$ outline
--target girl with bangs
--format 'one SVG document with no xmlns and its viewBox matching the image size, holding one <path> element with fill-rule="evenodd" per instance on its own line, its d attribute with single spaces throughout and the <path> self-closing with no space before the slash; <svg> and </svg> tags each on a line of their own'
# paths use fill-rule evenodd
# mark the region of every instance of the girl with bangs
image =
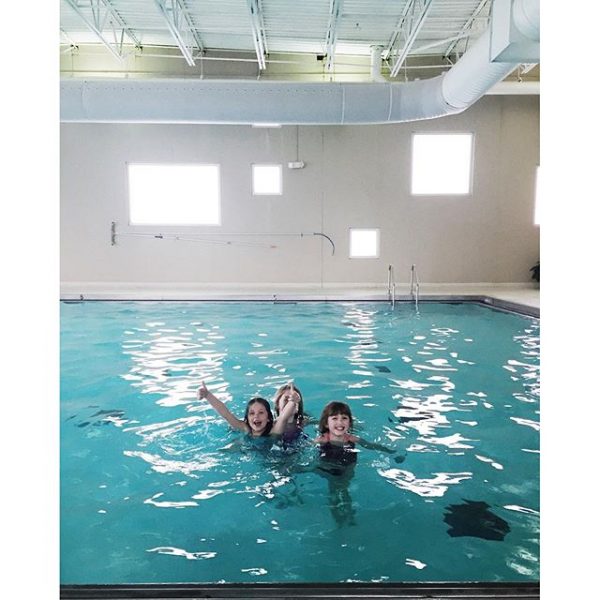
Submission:
<svg viewBox="0 0 600 600">
<path fill-rule="evenodd" d="M 391 454 L 396 454 L 394 450 L 380 444 L 372 443 L 352 434 L 353 419 L 351 410 L 347 403 L 334 401 L 327 404 L 322 412 L 319 423 L 319 430 L 320 434 L 313 442 L 319 446 L 319 465 L 316 470 L 327 478 L 329 486 L 329 507 L 332 515 L 338 526 L 355 525 L 355 512 L 349 490 L 349 485 L 354 473 L 354 468 L 357 461 L 357 445 L 367 449 L 379 450 Z M 403 458 L 396 457 L 396 462 L 402 462 Z"/>
</svg>

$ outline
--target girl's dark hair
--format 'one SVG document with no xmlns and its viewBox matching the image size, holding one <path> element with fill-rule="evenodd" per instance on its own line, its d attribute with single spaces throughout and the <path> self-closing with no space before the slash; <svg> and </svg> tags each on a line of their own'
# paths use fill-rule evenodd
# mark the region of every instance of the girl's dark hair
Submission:
<svg viewBox="0 0 600 600">
<path fill-rule="evenodd" d="M 275 411 L 277 416 L 279 416 L 281 411 L 280 410 L 279 401 L 281 397 L 285 392 L 289 391 L 291 386 L 286 383 L 278 388 L 274 398 Z M 301 391 L 294 385 L 293 388 L 298 394 L 300 398 L 298 405 L 298 411 L 296 416 L 296 420 L 298 424 L 302 424 L 304 418 L 303 403 L 303 399 Z"/>
<path fill-rule="evenodd" d="M 329 430 L 327 425 L 327 421 L 330 416 L 340 415 L 345 415 L 349 417 L 351 429 L 353 425 L 353 419 L 350 407 L 346 403 L 334 401 L 327 404 L 324 408 L 321 415 L 319 423 L 319 432 L 322 434 L 327 433 Z"/>
<path fill-rule="evenodd" d="M 249 424 L 248 417 L 250 408 L 253 404 L 258 403 L 262 405 L 266 409 L 268 417 L 268 422 L 266 427 L 261 436 L 268 436 L 272 428 L 274 420 L 270 405 L 268 401 L 261 397 L 254 397 L 248 402 L 243 419 L 247 426 L 251 429 Z"/>
</svg>

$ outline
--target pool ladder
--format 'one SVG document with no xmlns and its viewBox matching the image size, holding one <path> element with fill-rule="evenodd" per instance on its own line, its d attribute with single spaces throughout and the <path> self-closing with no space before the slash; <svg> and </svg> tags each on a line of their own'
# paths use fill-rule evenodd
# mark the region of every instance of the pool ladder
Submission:
<svg viewBox="0 0 600 600">
<path fill-rule="evenodd" d="M 414 263 L 411 267 L 410 291 L 410 295 L 415 303 L 415 307 L 418 311 L 419 294 L 419 290 L 420 284 L 418 274 Z"/>
<path fill-rule="evenodd" d="M 388 299 L 393 309 L 395 305 L 395 289 L 396 285 L 394 280 L 393 267 L 390 263 L 388 266 Z"/>
</svg>

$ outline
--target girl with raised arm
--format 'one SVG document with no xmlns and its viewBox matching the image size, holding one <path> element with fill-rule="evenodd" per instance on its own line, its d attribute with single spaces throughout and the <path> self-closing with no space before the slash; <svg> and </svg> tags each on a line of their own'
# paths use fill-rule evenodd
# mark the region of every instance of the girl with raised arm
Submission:
<svg viewBox="0 0 600 600">
<path fill-rule="evenodd" d="M 275 424 L 268 400 L 260 397 L 254 397 L 248 402 L 243 419 L 239 419 L 229 411 L 225 404 L 210 392 L 203 381 L 197 391 L 198 399 L 205 399 L 216 411 L 233 428 L 248 434 L 253 437 L 277 436 L 281 435 L 289 418 L 292 417 L 297 408 L 297 400 L 293 396 L 283 409 L 279 418 Z"/>
<path fill-rule="evenodd" d="M 303 437 L 307 438 L 303 431 L 303 427 L 305 418 L 304 411 L 302 394 L 291 380 L 278 389 L 274 398 L 275 411 L 278 423 L 282 418 L 282 413 L 287 405 L 291 402 L 296 404 L 294 411 L 285 421 L 282 436 L 283 445 L 292 444 Z"/>
</svg>

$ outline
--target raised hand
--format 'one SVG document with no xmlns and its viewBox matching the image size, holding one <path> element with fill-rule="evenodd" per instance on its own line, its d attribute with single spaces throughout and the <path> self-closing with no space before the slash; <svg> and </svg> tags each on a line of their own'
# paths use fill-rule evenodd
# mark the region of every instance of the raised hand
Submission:
<svg viewBox="0 0 600 600">
<path fill-rule="evenodd" d="M 200 387 L 199 387 L 197 391 L 197 395 L 198 399 L 203 399 L 207 398 L 208 394 L 210 393 L 206 386 L 204 381 L 201 381 Z"/>
</svg>

